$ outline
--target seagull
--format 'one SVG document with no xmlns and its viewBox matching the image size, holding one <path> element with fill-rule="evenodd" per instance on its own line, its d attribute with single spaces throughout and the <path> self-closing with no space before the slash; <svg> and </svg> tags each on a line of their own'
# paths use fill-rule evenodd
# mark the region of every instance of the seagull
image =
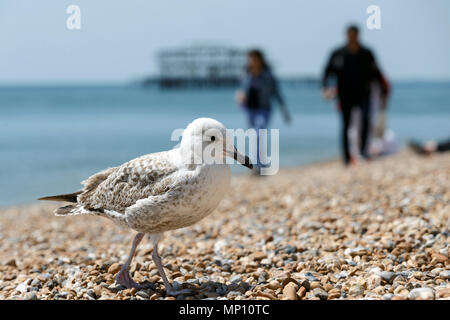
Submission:
<svg viewBox="0 0 450 320">
<path fill-rule="evenodd" d="M 158 251 L 158 244 L 164 232 L 190 226 L 209 215 L 218 205 L 228 190 L 230 183 L 230 170 L 225 158 L 232 158 L 250 169 L 254 168 L 249 159 L 238 151 L 227 134 L 225 126 L 217 120 L 209 118 L 197 118 L 185 128 L 179 147 L 170 150 L 141 156 L 116 167 L 109 168 L 95 174 L 81 182 L 84 186 L 81 190 L 73 193 L 39 198 L 38 200 L 63 201 L 72 203 L 58 208 L 54 212 L 57 216 L 76 215 L 94 215 L 106 217 L 121 226 L 137 231 L 128 257 L 115 278 L 116 282 L 128 288 L 141 288 L 146 287 L 134 281 L 128 271 L 137 247 L 145 235 L 149 235 L 153 248 L 152 257 L 164 283 L 167 295 L 190 294 L 191 289 L 175 290 L 167 279 Z"/>
</svg>

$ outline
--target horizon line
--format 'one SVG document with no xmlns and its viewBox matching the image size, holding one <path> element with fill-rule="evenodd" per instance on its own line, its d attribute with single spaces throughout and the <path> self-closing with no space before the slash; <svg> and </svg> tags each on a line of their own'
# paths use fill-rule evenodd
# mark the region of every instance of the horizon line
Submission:
<svg viewBox="0 0 450 320">
<path fill-rule="evenodd" d="M 97 80 L 63 81 L 59 80 L 51 81 L 17 81 L 8 82 L 0 81 L 0 87 L 4 88 L 7 87 L 69 87 L 78 86 L 91 87 L 108 86 L 121 87 L 140 86 L 145 80 L 152 79 L 158 80 L 158 76 L 149 76 L 149 77 L 131 80 L 119 80 L 115 81 L 101 80 Z M 391 83 L 450 83 L 450 78 L 439 78 L 417 77 L 411 78 L 398 77 L 389 79 Z M 300 80 L 309 80 L 320 81 L 321 77 L 310 75 L 303 75 L 301 76 L 282 76 L 278 77 L 280 82 L 287 81 L 295 79 Z"/>
</svg>

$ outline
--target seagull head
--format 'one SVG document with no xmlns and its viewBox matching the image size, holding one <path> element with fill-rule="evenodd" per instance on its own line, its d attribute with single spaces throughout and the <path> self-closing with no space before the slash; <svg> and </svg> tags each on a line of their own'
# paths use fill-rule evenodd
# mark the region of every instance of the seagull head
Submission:
<svg viewBox="0 0 450 320">
<path fill-rule="evenodd" d="M 180 149 L 183 155 L 183 159 L 190 164 L 200 164 L 204 163 L 209 164 L 225 164 L 225 157 L 229 157 L 234 159 L 247 168 L 252 169 L 253 167 L 248 157 L 238 152 L 233 142 L 234 139 L 228 134 L 225 126 L 217 120 L 210 118 L 198 118 L 189 124 L 184 131 L 181 142 Z"/>
</svg>

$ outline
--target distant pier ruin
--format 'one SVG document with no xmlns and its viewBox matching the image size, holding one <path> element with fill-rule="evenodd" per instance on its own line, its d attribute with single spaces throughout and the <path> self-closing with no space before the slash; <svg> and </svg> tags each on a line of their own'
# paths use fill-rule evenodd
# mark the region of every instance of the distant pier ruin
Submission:
<svg viewBox="0 0 450 320">
<path fill-rule="evenodd" d="M 159 69 L 158 75 L 146 78 L 139 82 L 142 86 L 151 87 L 157 86 L 162 89 L 206 88 L 234 88 L 238 87 L 241 79 L 244 74 L 247 55 L 247 50 L 221 45 L 196 45 L 160 50 L 156 56 Z M 284 84 L 290 86 L 318 86 L 318 78 L 313 76 L 302 76 L 278 79 Z"/>
<path fill-rule="evenodd" d="M 163 50 L 159 52 L 157 56 L 159 67 L 159 76 L 158 80 L 160 87 L 165 88 L 194 87 L 234 87 L 238 85 L 240 79 L 243 74 L 246 61 L 246 50 L 223 46 L 211 46 L 193 46 Z"/>
</svg>

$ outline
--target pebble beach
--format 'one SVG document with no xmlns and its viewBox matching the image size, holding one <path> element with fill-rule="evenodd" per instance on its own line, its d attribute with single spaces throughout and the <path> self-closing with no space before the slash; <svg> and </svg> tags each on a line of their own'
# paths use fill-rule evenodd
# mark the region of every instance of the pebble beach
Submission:
<svg viewBox="0 0 450 320">
<path fill-rule="evenodd" d="M 409 300 L 424 299 L 450 299 L 450 153 L 423 157 L 402 150 L 399 154 L 346 169 L 336 160 L 294 168 L 281 169 L 277 175 L 266 177 L 243 175 L 233 176 L 229 193 L 213 213 L 197 224 L 190 227 L 166 233 L 158 248 L 173 289 L 192 288 L 196 294 L 189 296 L 166 297 L 163 283 L 151 258 L 152 244 L 145 238 L 139 247 L 131 267 L 131 274 L 137 282 L 148 284 L 146 289 L 126 289 L 115 283 L 114 277 L 126 259 L 134 236 L 134 231 L 122 229 L 106 219 L 94 216 L 56 217 L 52 212 L 59 203 L 36 203 L 0 209 L 0 299 L 39 300 L 59 299 L 120 300 L 192 299 L 321 300 L 346 299 Z"/>
</svg>

